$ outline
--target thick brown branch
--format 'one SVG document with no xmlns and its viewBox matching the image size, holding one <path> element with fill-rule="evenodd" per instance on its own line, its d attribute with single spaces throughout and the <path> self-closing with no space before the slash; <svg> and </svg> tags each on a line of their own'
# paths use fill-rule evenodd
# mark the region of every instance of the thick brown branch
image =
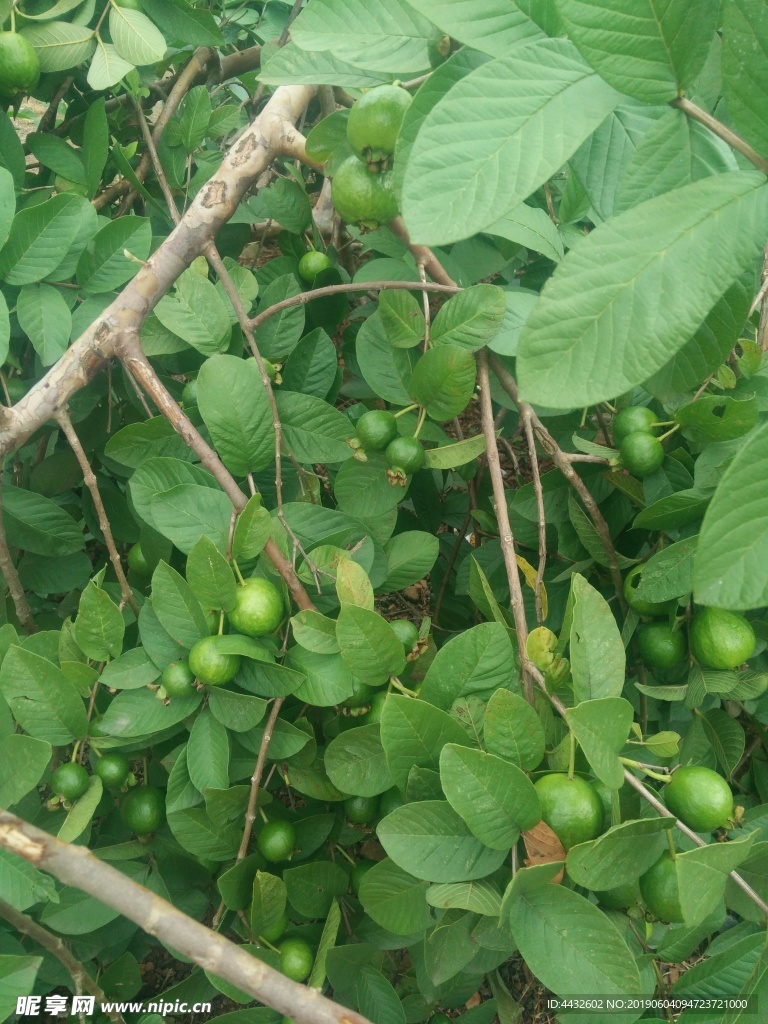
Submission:
<svg viewBox="0 0 768 1024">
<path fill-rule="evenodd" d="M 218 171 L 200 191 L 179 224 L 118 297 L 48 372 L 14 407 L 0 411 L 0 456 L 13 451 L 27 440 L 32 433 L 56 415 L 114 354 L 116 338 L 125 331 L 138 332 L 154 307 L 179 276 L 204 249 L 236 209 L 245 192 L 281 151 L 294 132 L 293 124 L 314 94 L 313 87 L 292 86 L 278 88 L 260 115 L 226 154 Z"/>
<path fill-rule="evenodd" d="M 65 884 L 77 887 L 112 908 L 167 945 L 254 998 L 303 1024 L 370 1024 L 364 1017 L 322 996 L 318 990 L 293 982 L 244 949 L 189 917 L 168 902 L 93 855 L 83 846 L 66 844 L 6 811 L 0 811 L 0 847 L 47 871 Z"/>
<path fill-rule="evenodd" d="M 492 482 L 496 515 L 502 549 L 510 591 L 510 598 L 517 636 L 521 669 L 526 699 L 533 705 L 534 694 L 526 652 L 526 644 L 528 633 L 522 589 L 514 544 L 514 539 L 509 518 L 504 484 L 499 457 L 491 399 L 486 350 L 480 350 L 477 357 L 483 431 L 486 439 L 487 462 Z"/>
<path fill-rule="evenodd" d="M 0 900 L 0 916 L 13 926 L 20 933 L 26 935 L 54 956 L 64 967 L 71 976 L 77 995 L 84 990 L 95 997 L 99 1004 L 107 1002 L 104 992 L 87 971 L 82 963 L 75 958 L 61 939 L 37 923 L 33 919 L 18 911 L 4 900 Z M 125 1024 L 124 1019 L 118 1011 L 110 1010 L 106 1013 L 115 1024 Z"/>
<path fill-rule="evenodd" d="M 435 255 L 428 247 L 412 243 L 406 227 L 401 217 L 399 216 L 391 221 L 388 226 L 398 238 L 406 244 L 416 260 L 417 265 L 422 264 L 426 271 L 436 282 L 446 285 L 455 286 L 456 284 L 446 272 Z"/>
</svg>

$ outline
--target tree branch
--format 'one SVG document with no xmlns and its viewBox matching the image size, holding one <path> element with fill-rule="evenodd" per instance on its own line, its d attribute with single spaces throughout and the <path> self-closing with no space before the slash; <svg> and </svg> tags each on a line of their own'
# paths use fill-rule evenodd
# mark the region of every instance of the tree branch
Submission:
<svg viewBox="0 0 768 1024">
<path fill-rule="evenodd" d="M 507 508 L 504 483 L 501 471 L 491 400 L 487 354 L 483 348 L 477 354 L 483 430 L 486 439 L 487 461 L 492 482 L 496 516 L 510 591 L 510 598 L 517 636 L 521 670 L 526 699 L 533 705 L 534 695 L 526 649 L 528 632 L 521 584 L 512 531 Z"/>
<path fill-rule="evenodd" d="M 535 606 L 538 626 L 542 624 L 544 618 L 543 613 L 542 588 L 547 555 L 546 536 L 546 519 L 543 494 L 532 422 L 532 410 L 529 406 L 521 412 L 521 419 L 526 439 L 531 467 L 533 485 L 537 508 L 539 557 L 535 585 Z"/>
<path fill-rule="evenodd" d="M 704 110 L 684 97 L 676 97 L 670 105 L 679 109 L 692 119 L 700 123 L 742 155 L 764 174 L 768 174 L 768 159 L 764 158 L 743 139 L 721 122 Z"/>
<path fill-rule="evenodd" d="M 428 247 L 412 243 L 406 227 L 401 217 L 397 216 L 388 225 L 395 235 L 406 244 L 416 260 L 417 265 L 421 264 L 434 280 L 439 283 L 455 287 L 457 285 L 444 269 L 435 255 Z"/>
<path fill-rule="evenodd" d="M 240 947 L 181 912 L 168 902 L 93 855 L 85 847 L 63 842 L 6 811 L 0 811 L 0 847 L 53 875 L 66 885 L 74 886 L 99 900 L 186 957 L 265 1004 L 294 1019 L 299 1024 L 371 1024 L 365 1018 L 325 997 L 317 990 L 292 981 Z"/>
<path fill-rule="evenodd" d="M 84 990 L 95 997 L 98 1004 L 107 1003 L 104 992 L 88 972 L 83 964 L 75 958 L 61 939 L 0 898 L 0 916 L 7 921 L 19 932 L 28 936 L 57 959 L 70 974 L 77 994 Z M 106 1013 L 115 1024 L 125 1024 L 124 1018 L 117 1010 L 111 1010 Z"/>
<path fill-rule="evenodd" d="M 2 503 L 2 467 L 0 467 L 0 572 L 4 577 L 20 623 L 30 633 L 37 632 L 37 626 L 29 605 L 8 545 L 3 518 Z"/>
</svg>

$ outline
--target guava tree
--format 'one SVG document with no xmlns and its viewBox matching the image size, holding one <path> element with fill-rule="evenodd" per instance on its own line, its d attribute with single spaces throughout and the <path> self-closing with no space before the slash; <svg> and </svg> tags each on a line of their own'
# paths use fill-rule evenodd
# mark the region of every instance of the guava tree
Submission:
<svg viewBox="0 0 768 1024">
<path fill-rule="evenodd" d="M 56 996 L 93 995 L 95 1019 L 160 1024 L 161 1015 L 111 1002 L 212 1003 L 211 1018 L 234 1024 L 406 1024 L 532 1020 L 546 993 L 563 1001 L 559 1021 L 583 998 L 625 999 L 609 1020 L 676 1019 L 672 1001 L 717 996 L 696 1021 L 740 1021 L 766 998 L 768 887 L 768 257 L 768 13 L 762 0 L 297 0 L 0 0 L 0 455 L 0 566 L 5 584 L 0 641 L 0 984 L 0 1020 Z M 596 1005 L 577 1020 L 607 1019 Z"/>
</svg>

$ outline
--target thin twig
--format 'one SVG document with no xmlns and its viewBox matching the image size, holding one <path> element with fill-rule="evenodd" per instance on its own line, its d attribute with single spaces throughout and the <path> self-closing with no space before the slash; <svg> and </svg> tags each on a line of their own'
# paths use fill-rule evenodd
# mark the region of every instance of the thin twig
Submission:
<svg viewBox="0 0 768 1024">
<path fill-rule="evenodd" d="M 357 283 L 352 282 L 343 284 L 326 286 L 303 292 L 274 304 L 250 319 L 250 327 L 255 335 L 264 322 L 283 310 L 294 306 L 307 304 L 314 299 L 332 295 L 359 292 L 378 291 L 387 289 L 419 291 L 420 289 L 452 295 L 462 290 L 459 286 L 427 282 L 423 284 L 399 281 L 375 281 L 377 282 Z"/>
<path fill-rule="evenodd" d="M 40 119 L 37 129 L 38 134 L 48 134 L 55 125 L 59 106 L 74 80 L 74 76 L 66 76 L 61 82 L 53 96 L 46 110 Z"/>
<path fill-rule="evenodd" d="M 257 760 L 252 778 L 248 804 L 245 816 L 245 825 L 236 860 L 238 862 L 245 858 L 248 848 L 256 815 L 258 799 L 258 793 L 275 725 L 285 698 L 281 697 L 275 699 L 268 719 L 266 723 L 259 749 Z"/>
<path fill-rule="evenodd" d="M 510 591 L 510 600 L 516 629 L 520 663 L 525 695 L 529 703 L 533 704 L 534 698 L 533 685 L 528 668 L 526 645 L 528 633 L 522 589 L 514 544 L 514 538 L 509 518 L 495 432 L 486 352 L 482 348 L 477 355 L 483 430 L 486 440 L 487 460 L 493 488 L 496 515 L 502 549 Z"/>
<path fill-rule="evenodd" d="M 0 572 L 4 577 L 20 623 L 30 633 L 37 632 L 38 628 L 29 605 L 8 545 L 3 518 L 2 489 L 3 485 L 2 472 L 2 467 L 0 467 Z"/>
<path fill-rule="evenodd" d="M 7 921 L 19 932 L 26 935 L 47 951 L 59 961 L 71 976 L 75 989 L 79 992 L 83 990 L 94 996 L 98 1004 L 107 1004 L 106 996 L 101 988 L 88 972 L 83 964 L 75 958 L 61 939 L 0 898 L 0 916 Z M 119 1011 L 111 1009 L 105 1011 L 114 1024 L 126 1024 Z"/>
<path fill-rule="evenodd" d="M 98 482 L 67 412 L 61 409 L 57 417 L 57 421 L 62 429 L 83 473 L 84 482 L 92 498 L 98 521 L 120 588 L 123 602 L 130 606 L 136 616 L 140 613 L 130 585 L 127 580 L 112 533 L 109 521 L 98 486 Z"/>
<path fill-rule="evenodd" d="M 450 286 L 456 287 L 456 284 L 444 269 L 435 255 L 428 247 L 412 243 L 409 234 L 401 217 L 398 216 L 389 222 L 388 226 L 397 237 L 407 245 L 417 264 L 422 264 L 434 281 Z"/>
<path fill-rule="evenodd" d="M 535 583 L 535 606 L 538 626 L 542 624 L 544 617 L 543 612 L 542 589 L 547 556 L 546 529 L 546 519 L 543 492 L 541 481 L 530 408 L 521 411 L 521 418 L 526 438 L 531 466 L 533 485 L 537 508 L 538 532 L 538 540 L 539 544 L 537 573 Z"/>
<path fill-rule="evenodd" d="M 679 109 L 692 119 L 700 123 L 742 155 L 764 174 L 768 174 L 768 159 L 764 158 L 743 139 L 721 122 L 704 110 L 693 103 L 685 97 L 678 97 L 671 101 L 670 105 Z"/>
<path fill-rule="evenodd" d="M 502 387 L 513 401 L 521 413 L 526 408 L 530 409 L 531 423 L 542 446 L 555 465 L 566 478 L 582 500 L 605 550 L 614 589 L 621 608 L 626 612 L 626 605 L 623 594 L 623 582 L 619 568 L 617 554 L 610 534 L 610 530 L 591 493 L 573 468 L 570 455 L 562 450 L 530 406 L 520 400 L 516 382 L 499 358 L 492 354 L 491 365 Z"/>
</svg>

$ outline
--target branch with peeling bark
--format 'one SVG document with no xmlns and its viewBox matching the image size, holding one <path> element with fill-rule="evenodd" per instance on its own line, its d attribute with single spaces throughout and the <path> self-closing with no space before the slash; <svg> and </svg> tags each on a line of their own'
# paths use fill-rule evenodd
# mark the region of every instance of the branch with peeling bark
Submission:
<svg viewBox="0 0 768 1024">
<path fill-rule="evenodd" d="M 292 1018 L 299 1024 L 371 1024 L 363 1016 L 323 996 L 318 990 L 292 981 L 247 951 L 178 910 L 171 904 L 90 853 L 85 847 L 65 843 L 6 811 L 0 811 L 0 847 L 54 876 L 63 883 L 82 890 L 118 912 L 164 943 L 204 968 L 265 1004 Z"/>
</svg>

